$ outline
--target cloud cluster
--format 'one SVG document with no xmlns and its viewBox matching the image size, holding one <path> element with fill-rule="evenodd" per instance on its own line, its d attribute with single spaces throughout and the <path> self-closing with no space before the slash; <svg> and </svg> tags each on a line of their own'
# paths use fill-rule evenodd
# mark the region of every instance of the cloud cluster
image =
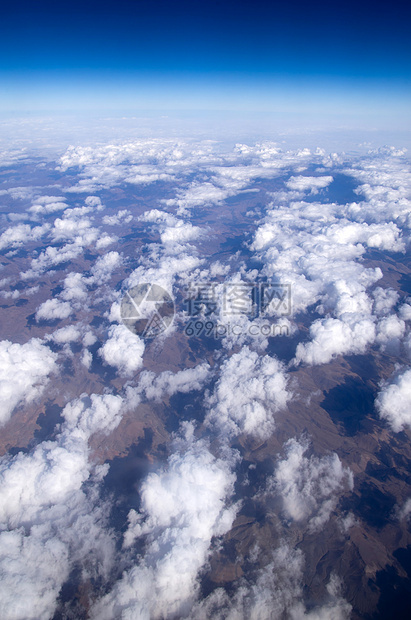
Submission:
<svg viewBox="0 0 411 620">
<path fill-rule="evenodd" d="M 385 149 L 387 150 L 371 151 L 368 156 L 352 162 L 350 166 L 345 168 L 345 172 L 361 183 L 356 191 L 360 198 L 366 198 L 362 202 L 349 204 L 349 212 L 352 218 L 359 222 L 383 222 L 392 221 L 400 228 L 409 229 L 411 225 L 410 211 L 411 207 L 411 175 L 408 164 L 404 159 L 405 152 L 393 149 Z"/>
<path fill-rule="evenodd" d="M 71 168 L 78 168 L 80 179 L 77 184 L 69 188 L 69 192 L 91 192 L 104 188 L 111 187 L 124 183 L 145 185 L 161 181 L 165 182 L 178 178 L 183 178 L 191 172 L 194 166 L 200 166 L 206 164 L 218 163 L 220 159 L 214 151 L 213 145 L 208 142 L 201 144 L 191 144 L 173 140 L 156 139 L 142 140 L 120 144 L 110 144 L 94 147 L 69 147 L 60 160 L 58 168 L 63 172 Z"/>
<path fill-rule="evenodd" d="M 207 559 L 212 538 L 220 536 L 230 529 L 235 515 L 235 507 L 226 505 L 226 498 L 232 494 L 235 477 L 228 462 L 213 457 L 205 441 L 195 441 L 193 434 L 193 426 L 188 422 L 184 428 L 184 435 L 177 443 L 175 452 L 170 457 L 166 466 L 158 472 L 149 474 L 141 487 L 141 509 L 139 513 L 131 511 L 129 515 L 129 526 L 124 539 L 125 546 L 129 547 L 137 537 L 145 536 L 145 552 L 139 563 L 124 573 L 111 592 L 102 598 L 92 610 L 91 617 L 101 620 L 117 617 L 155 618 L 179 616 L 189 610 L 199 592 L 198 574 Z"/>
<path fill-rule="evenodd" d="M 0 394 L 1 398 L 0 419 L 0 424 L 7 422 L 16 406 L 29 403 L 39 396 L 43 391 L 51 373 L 57 371 L 57 355 L 50 350 L 41 340 L 34 338 L 24 344 L 13 343 L 7 340 L 0 341 Z"/>
<path fill-rule="evenodd" d="M 52 340 L 58 344 L 65 344 L 78 341 L 81 337 L 81 330 L 77 327 L 73 325 L 68 325 L 57 330 L 50 335 L 45 338 Z"/>
<path fill-rule="evenodd" d="M 71 192 L 92 192 L 124 183 L 129 184 L 149 184 L 159 182 L 178 184 L 176 197 L 165 199 L 164 203 L 169 207 L 176 207 L 179 215 L 188 214 L 191 208 L 219 204 L 227 198 L 237 194 L 250 186 L 256 179 L 276 177 L 281 169 L 293 165 L 300 168 L 307 161 L 323 162 L 324 154 L 321 150 L 313 153 L 308 149 L 301 149 L 293 152 L 281 150 L 276 144 L 268 142 L 253 145 L 237 144 L 231 151 L 222 152 L 218 145 L 208 140 L 200 142 L 188 142 L 159 139 L 152 139 L 93 147 L 69 147 L 60 160 L 58 169 L 64 172 L 73 168 L 77 170 L 80 178 L 77 184 L 65 190 Z M 311 181 L 319 187 L 322 181 Z"/>
<path fill-rule="evenodd" d="M 365 352 L 368 346 L 374 342 L 375 338 L 375 326 L 372 319 L 363 318 L 362 320 L 355 320 L 351 324 L 339 319 L 327 318 L 329 319 L 318 320 L 313 323 L 310 328 L 310 335 L 311 341 L 305 344 L 299 343 L 296 350 L 295 359 L 296 364 L 303 362 L 309 365 L 315 365 L 329 363 L 334 356 L 350 353 L 360 354 Z"/>
<path fill-rule="evenodd" d="M 337 577 L 331 576 L 323 606 L 308 610 L 304 604 L 304 556 L 287 532 L 316 533 L 330 518 L 342 494 L 353 487 L 352 474 L 336 454 L 307 457 L 308 441 L 291 439 L 265 487 L 269 498 L 282 508 L 278 525 L 285 538 L 268 558 L 227 591 L 219 588 L 199 603 L 201 575 L 220 537 L 229 532 L 239 508 L 233 501 L 239 457 L 229 446 L 241 434 L 266 440 L 274 430 L 276 413 L 285 408 L 291 396 L 288 377 L 280 361 L 244 346 L 249 326 L 259 327 L 262 317 L 250 321 L 246 314 L 225 320 L 220 297 L 215 314 L 223 325 L 236 325 L 240 332 L 225 337 L 212 369 L 209 364 L 157 374 L 143 370 L 144 343 L 122 325 L 112 325 L 97 354 L 126 380 L 139 373 L 138 381 L 129 381 L 119 397 L 109 394 L 83 395 L 65 406 L 54 441 L 45 441 L 24 454 L 0 459 L 0 488 L 6 500 L 0 509 L 0 546 L 5 587 L 0 593 L 0 615 L 7 619 L 50 618 L 55 612 L 59 593 L 76 568 L 80 581 L 103 585 L 90 613 L 93 618 L 250 618 L 254 620 L 276 617 L 341 620 L 349 617 L 350 607 L 342 598 Z M 358 161 L 306 149 L 286 152 L 273 143 L 237 145 L 227 153 L 210 140 L 199 143 L 147 139 L 129 143 L 91 147 L 70 147 L 59 162 L 59 169 L 77 176 L 73 186 L 65 189 L 74 201 L 75 195 L 118 186 L 155 183 L 166 188 L 165 199 L 133 221 L 149 240 L 126 284 L 130 287 L 143 282 L 154 282 L 169 290 L 210 279 L 218 279 L 220 290 L 228 282 L 252 282 L 258 277 L 292 285 L 292 315 L 288 324 L 301 313 L 315 312 L 315 318 L 306 317 L 308 340 L 298 344 L 293 364 L 324 364 L 341 354 L 366 352 L 371 345 L 391 355 L 408 349 L 410 308 L 393 289 L 384 287 L 381 268 L 365 265 L 364 257 L 385 252 L 403 252 L 408 246 L 410 178 L 401 161 L 402 153 L 374 153 Z M 79 313 L 119 298 L 106 286 L 124 265 L 119 251 L 106 251 L 116 239 L 101 226 L 118 226 L 119 235 L 134 216 L 127 208 L 103 217 L 101 200 L 93 194 L 68 207 L 66 199 L 15 188 L 15 196 L 30 201 L 25 223 L 7 227 L 0 238 L 0 248 L 13 251 L 31 241 L 47 240 L 48 246 L 38 249 L 22 279 L 41 276 L 46 270 L 77 260 L 80 265 L 63 275 L 61 292 L 37 308 L 36 321 L 68 318 L 75 312 L 83 322 L 63 327 L 47 337 L 55 346 L 82 341 L 81 363 L 90 368 L 95 338 Z M 106 522 L 110 506 L 100 500 L 99 487 L 109 466 L 97 467 L 90 458 L 88 441 L 95 432 L 111 433 L 125 411 L 148 401 L 163 401 L 174 394 L 200 390 L 213 380 L 204 400 L 205 420 L 197 430 L 207 433 L 211 443 L 196 437 L 194 424 L 184 423 L 166 461 L 144 479 L 140 488 L 141 509 L 130 511 L 120 554 L 116 555 L 113 535 Z M 261 272 L 240 263 L 238 276 L 228 278 L 230 267 L 207 257 L 206 230 L 195 225 L 191 212 L 249 190 L 261 192 L 261 202 L 270 201 L 263 220 L 257 209 L 249 212 L 250 249 L 262 264 Z M 56 356 L 39 340 L 22 345 L 0 342 L 3 376 L 0 383 L 5 421 L 17 404 L 29 402 L 39 394 L 56 366 Z M 382 416 L 396 432 L 411 425 L 406 406 L 411 392 L 410 370 L 405 370 L 380 391 L 376 404 Z M 330 203 L 340 171 L 359 181 L 358 201 L 347 204 Z M 99 254 L 87 273 L 81 272 L 86 247 Z M 271 303 L 265 319 L 274 322 L 280 315 Z M 267 347 L 268 339 L 253 337 L 255 347 Z M 117 302 L 109 313 L 112 320 L 119 316 Z M 47 215 L 47 224 L 40 226 L 32 223 Z"/>
<path fill-rule="evenodd" d="M 129 224 L 133 220 L 133 216 L 130 211 L 126 209 L 122 209 L 115 214 L 111 216 L 107 215 L 103 217 L 102 222 L 105 225 L 112 226 Z"/>
<path fill-rule="evenodd" d="M 46 271 L 58 265 L 71 261 L 81 254 L 86 247 L 94 246 L 98 250 L 104 250 L 118 239 L 114 236 L 109 234 L 93 224 L 95 214 L 104 208 L 98 196 L 87 196 L 82 207 L 67 208 L 66 203 L 61 203 L 65 209 L 61 216 L 41 226 L 32 226 L 28 224 L 23 224 L 7 229 L 0 238 L 0 246 L 15 247 L 29 240 L 33 240 L 48 235 L 48 246 L 32 259 L 29 269 L 21 273 L 22 280 L 38 277 Z M 44 208 L 54 204 L 45 202 Z"/>
<path fill-rule="evenodd" d="M 97 259 L 91 270 L 91 278 L 87 281 L 100 286 L 110 280 L 114 271 L 119 269 L 122 264 L 123 260 L 120 254 L 115 251 L 111 251 Z"/>
<path fill-rule="evenodd" d="M 110 394 L 83 394 L 66 405 L 62 412 L 63 422 L 55 429 L 59 432 L 54 439 L 41 442 L 29 452 L 0 458 L 0 493 L 4 500 L 0 506 L 0 537 L 2 586 L 0 590 L 0 615 L 6 620 L 34 620 L 51 618 L 55 612 L 62 587 L 71 577 L 73 569 L 80 570 L 79 583 L 90 580 L 109 584 L 110 572 L 119 560 L 115 551 L 115 534 L 107 524 L 111 506 L 99 496 L 101 482 L 109 469 L 108 465 L 96 465 L 90 457 L 89 438 L 96 433 L 110 434 L 118 425 L 125 411 L 136 407 L 141 398 L 155 399 L 162 395 L 199 389 L 209 377 L 209 367 L 205 364 L 175 373 L 166 372 L 156 376 L 147 372 L 141 386 L 126 389 L 123 396 Z M 140 514 L 130 511 L 129 524 L 124 537 L 124 549 L 133 547 L 136 536 L 145 536 L 147 547 L 146 559 L 139 565 L 133 567 L 96 608 L 119 609 L 160 608 L 164 611 L 169 603 L 178 607 L 195 596 L 197 589 L 197 573 L 207 559 L 211 540 L 230 528 L 236 509 L 224 503 L 231 494 L 235 477 L 231 472 L 231 463 L 221 461 L 212 455 L 205 441 L 195 441 L 193 424 L 185 424 L 181 437 L 176 438 L 174 451 L 165 467 L 145 480 L 141 489 L 142 507 Z M 169 580 L 178 578 L 179 588 L 168 590 Z M 159 593 L 157 601 L 150 596 L 153 587 Z M 107 611 L 95 611 L 96 617 L 103 618 Z M 143 593 L 137 604 L 134 599 L 142 589 Z M 126 590 L 128 581 L 134 590 Z"/>
<path fill-rule="evenodd" d="M 296 192 L 328 186 L 333 179 L 332 175 L 311 177 L 294 176 L 285 184 L 291 191 L 283 191 L 272 194 L 274 199 L 256 230 L 251 247 L 264 265 L 262 272 L 268 279 L 291 286 L 293 316 L 313 308 L 325 318 L 318 318 L 310 325 L 310 342 L 298 346 L 294 363 L 319 364 L 327 363 L 336 355 L 351 353 L 364 353 L 376 340 L 383 348 L 398 347 L 406 327 L 394 315 L 393 306 L 397 303 L 396 292 L 378 287 L 373 294 L 373 288 L 383 275 L 380 268 L 367 268 L 362 261 L 368 250 L 376 248 L 381 251 L 405 252 L 407 238 L 404 234 L 408 224 L 395 210 L 378 208 L 378 217 L 372 216 L 371 201 L 341 205 L 334 203 L 297 200 Z M 397 184 L 399 193 L 403 191 L 399 179 L 407 180 L 407 188 L 395 204 L 405 206 L 405 195 L 411 187 L 408 171 L 400 176 L 398 164 L 383 160 L 386 171 L 383 182 Z M 356 168 L 344 170 L 353 176 L 376 175 L 377 164 L 373 160 L 360 160 Z M 324 165 L 335 166 L 334 161 Z M 362 186 L 359 191 L 366 192 Z"/>
</svg>

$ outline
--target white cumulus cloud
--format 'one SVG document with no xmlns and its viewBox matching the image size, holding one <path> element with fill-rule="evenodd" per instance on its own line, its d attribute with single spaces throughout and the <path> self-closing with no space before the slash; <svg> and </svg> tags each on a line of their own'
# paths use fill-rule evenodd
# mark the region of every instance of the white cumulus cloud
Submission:
<svg viewBox="0 0 411 620">
<path fill-rule="evenodd" d="M 0 342 L 0 393 L 1 397 L 0 418 L 0 424 L 7 422 L 16 406 L 22 403 L 28 403 L 32 401 L 42 393 L 51 373 L 57 370 L 56 355 L 38 339 L 33 339 L 23 345 L 5 340 Z"/>
</svg>

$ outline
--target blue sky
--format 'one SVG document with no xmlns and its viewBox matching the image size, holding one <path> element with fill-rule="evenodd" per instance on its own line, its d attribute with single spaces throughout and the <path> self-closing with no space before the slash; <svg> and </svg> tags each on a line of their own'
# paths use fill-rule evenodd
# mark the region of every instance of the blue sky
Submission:
<svg viewBox="0 0 411 620">
<path fill-rule="evenodd" d="M 105 111 L 134 112 L 140 110 L 233 110 L 274 112 L 287 109 L 296 114 L 316 110 L 319 117 L 328 113 L 386 117 L 396 115 L 404 121 L 409 116 L 411 49 L 409 31 L 411 12 L 409 3 L 395 1 L 388 4 L 341 2 L 292 2 L 169 0 L 98 2 L 52 2 L 17 2 L 3 7 L 0 37 L 0 78 L 2 83 L 1 110 L 22 112 L 61 111 Z"/>
</svg>

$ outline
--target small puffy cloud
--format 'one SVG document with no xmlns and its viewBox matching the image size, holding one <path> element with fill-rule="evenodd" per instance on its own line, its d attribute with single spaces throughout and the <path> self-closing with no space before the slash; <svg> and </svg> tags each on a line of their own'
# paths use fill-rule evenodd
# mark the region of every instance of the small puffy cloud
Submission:
<svg viewBox="0 0 411 620">
<path fill-rule="evenodd" d="M 405 321 L 410 321 L 411 319 L 411 304 L 409 303 L 404 303 L 399 307 L 399 312 L 400 318 L 404 320 Z M 407 301 L 410 301 L 409 297 Z"/>
<path fill-rule="evenodd" d="M 310 190 L 311 194 L 317 194 L 319 190 L 325 188 L 333 182 L 333 177 L 331 176 L 316 177 L 308 176 L 298 176 L 296 177 L 292 176 L 286 183 L 286 185 L 289 189 L 297 191 L 302 192 Z"/>
<path fill-rule="evenodd" d="M 411 498 L 408 498 L 401 507 L 397 506 L 397 516 L 399 520 L 407 520 L 410 518 L 411 514 Z"/>
<path fill-rule="evenodd" d="M 144 343 L 139 337 L 135 335 L 123 325 L 112 325 L 108 332 L 108 339 L 98 352 L 106 364 L 117 368 L 121 375 L 130 376 L 134 374 L 142 365 L 142 359 L 145 347 Z"/>
<path fill-rule="evenodd" d="M 274 428 L 274 413 L 285 407 L 291 395 L 287 388 L 287 379 L 282 366 L 279 361 L 267 355 L 262 357 L 245 346 L 240 352 L 231 356 L 222 366 L 219 379 L 212 394 L 207 399 L 208 412 L 205 423 L 218 429 L 226 438 L 245 433 L 262 438 L 269 436 Z"/>
<path fill-rule="evenodd" d="M 83 345 L 86 347 L 91 346 L 97 342 L 97 339 L 95 335 L 91 330 L 87 330 L 84 334 L 83 339 Z"/>
<path fill-rule="evenodd" d="M 13 290 L 11 291 L 0 291 L 0 294 L 3 298 L 8 299 L 16 299 L 20 296 L 20 292 L 17 290 Z"/>
<path fill-rule="evenodd" d="M 398 375 L 391 384 L 386 385 L 379 393 L 376 400 L 376 406 L 379 413 L 380 417 L 388 422 L 394 432 L 399 432 L 411 426 L 411 369 L 407 369 Z"/>
<path fill-rule="evenodd" d="M 100 285 L 109 281 L 111 277 L 113 271 L 119 268 L 122 263 L 122 258 L 120 254 L 116 251 L 112 251 L 98 258 L 96 262 L 93 266 L 91 270 L 92 278 L 94 283 Z"/>
<path fill-rule="evenodd" d="M 85 203 L 87 207 L 93 207 L 91 208 L 98 210 L 96 211 L 100 211 L 105 208 L 102 204 L 101 199 L 97 196 L 89 196 L 85 199 Z"/>
<path fill-rule="evenodd" d="M 102 250 L 114 243 L 119 239 L 115 236 L 111 235 L 109 235 L 105 232 L 103 232 L 103 233 L 97 240 L 95 246 L 97 250 Z"/>
<path fill-rule="evenodd" d="M 21 403 L 29 403 L 42 393 L 47 382 L 49 374 L 57 369 L 56 359 L 57 355 L 53 352 L 38 339 L 33 339 L 22 345 L 5 340 L 0 342 L 0 393 L 1 397 L 0 424 L 4 424 L 9 419 L 14 408 Z"/>
<path fill-rule="evenodd" d="M 308 449 L 309 445 L 307 441 L 298 442 L 295 438 L 286 442 L 286 458 L 278 462 L 275 473 L 269 483 L 270 490 L 280 496 L 286 517 L 295 521 L 309 520 L 308 524 L 311 531 L 317 531 L 327 522 L 332 512 L 336 507 L 340 494 L 347 490 L 353 490 L 353 475 L 350 469 L 343 466 L 337 454 L 327 455 L 320 458 L 315 456 L 306 457 L 305 453 Z"/>
<path fill-rule="evenodd" d="M 80 245 L 89 245 L 97 239 L 98 235 L 97 229 L 91 226 L 91 220 L 87 217 L 66 217 L 62 218 L 57 218 L 54 222 L 53 228 L 51 232 L 54 241 L 69 240 L 77 243 Z"/>
<path fill-rule="evenodd" d="M 133 217 L 130 211 L 126 209 L 117 211 L 117 213 L 111 216 L 107 215 L 103 217 L 103 224 L 111 226 L 126 224 L 130 223 L 132 221 Z"/>
<path fill-rule="evenodd" d="M 38 322 L 42 320 L 50 320 L 63 319 L 67 318 L 72 314 L 73 310 L 69 302 L 59 300 L 55 298 L 47 300 L 40 305 L 36 312 L 36 321 Z"/>
<path fill-rule="evenodd" d="M 190 222 L 177 221 L 174 225 L 167 227 L 161 234 L 161 240 L 163 244 L 172 243 L 186 243 L 193 240 L 197 239 L 202 233 L 201 229 L 197 226 L 193 226 Z"/>
<path fill-rule="evenodd" d="M 80 330 L 73 325 L 68 326 L 64 327 L 57 330 L 48 336 L 47 339 L 53 340 L 56 344 L 64 344 L 73 342 L 77 341 L 81 338 L 81 334 Z"/>
<path fill-rule="evenodd" d="M 392 309 L 398 301 L 399 297 L 398 293 L 394 290 L 390 288 L 377 287 L 373 292 L 374 304 L 373 309 L 373 313 L 377 316 L 384 316 L 390 313 Z"/>
<path fill-rule="evenodd" d="M 184 244 L 198 238 L 203 234 L 201 228 L 194 226 L 189 222 L 185 222 L 181 219 L 177 218 L 170 214 L 157 209 L 153 209 L 144 213 L 139 218 L 140 221 L 156 223 L 159 225 L 161 242 L 165 245 L 180 244 Z"/>
<path fill-rule="evenodd" d="M 392 315 L 382 318 L 377 324 L 377 330 L 376 341 L 383 349 L 393 353 L 398 352 L 405 332 L 405 322 L 397 317 L 396 315 Z"/>
<path fill-rule="evenodd" d="M 71 272 L 65 277 L 63 285 L 63 290 L 60 294 L 60 297 L 65 301 L 82 301 L 86 299 L 87 295 L 87 287 L 85 282 L 84 277 L 81 273 Z"/>
<path fill-rule="evenodd" d="M 68 431 L 75 430 L 84 434 L 86 440 L 93 434 L 101 431 L 108 433 L 115 429 L 121 420 L 123 399 L 119 396 L 108 394 L 99 395 L 93 394 L 89 397 L 84 393 L 80 398 L 70 402 L 63 410 L 63 415 L 65 419 Z"/>
<path fill-rule="evenodd" d="M 138 392 L 145 395 L 148 400 L 160 400 L 165 394 L 171 396 L 178 392 L 183 393 L 187 393 L 193 390 L 198 390 L 202 388 L 204 384 L 211 376 L 211 370 L 209 364 L 203 363 L 192 368 L 188 368 L 174 373 L 170 371 L 165 371 L 156 376 L 151 372 L 143 372 L 140 377 L 138 388 Z"/>
<path fill-rule="evenodd" d="M 92 364 L 93 359 L 93 355 L 92 354 L 88 349 L 84 349 L 81 356 L 81 363 L 88 369 L 90 369 Z"/>
<path fill-rule="evenodd" d="M 303 363 L 310 365 L 316 365 L 329 363 L 336 356 L 351 353 L 357 354 L 364 353 L 366 349 L 375 339 L 375 327 L 374 322 L 370 319 L 362 319 L 355 323 L 351 326 L 343 321 L 336 319 L 329 318 L 315 321 L 310 328 L 311 341 L 305 344 L 299 343 L 296 350 L 295 361 L 296 364 Z"/>
<path fill-rule="evenodd" d="M 398 252 L 404 252 L 405 248 L 400 229 L 392 222 L 372 224 L 343 221 L 329 226 L 326 234 L 340 245 L 362 243 L 366 245 L 370 248 L 376 248 L 389 251 Z"/>
<path fill-rule="evenodd" d="M 42 196 L 35 199 L 32 206 L 27 210 L 30 212 L 37 215 L 43 215 L 56 212 L 67 208 L 66 198 L 57 196 Z"/>
<path fill-rule="evenodd" d="M 186 190 L 178 192 L 178 197 L 175 199 L 166 200 L 168 205 L 178 206 L 178 213 L 183 214 L 187 213 L 187 210 L 196 207 L 204 207 L 211 204 L 219 204 L 231 194 L 226 188 L 216 187 L 212 182 L 197 183 L 199 182 L 193 182 L 190 187 Z"/>
</svg>

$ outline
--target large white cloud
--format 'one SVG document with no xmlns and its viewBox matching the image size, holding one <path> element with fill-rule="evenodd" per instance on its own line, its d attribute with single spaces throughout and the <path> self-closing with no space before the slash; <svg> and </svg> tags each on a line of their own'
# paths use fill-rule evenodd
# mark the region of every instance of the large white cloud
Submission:
<svg viewBox="0 0 411 620">
<path fill-rule="evenodd" d="M 50 373 L 57 371 L 57 355 L 38 339 L 32 339 L 24 344 L 12 343 L 8 340 L 0 341 L 0 393 L 1 397 L 0 418 L 0 424 L 7 422 L 16 406 L 22 403 L 29 403 L 42 394 Z"/>
<path fill-rule="evenodd" d="M 232 495 L 235 477 L 228 462 L 215 458 L 204 441 L 196 441 L 193 436 L 193 426 L 187 423 L 185 427 L 185 436 L 177 445 L 177 449 L 168 460 L 167 466 L 157 473 L 149 474 L 141 489 L 141 509 L 139 514 L 132 510 L 129 516 L 129 527 L 125 535 L 125 546 L 129 547 L 137 537 L 145 536 L 146 542 L 144 557 L 133 567 L 124 573 L 111 592 L 102 598 L 92 610 L 91 617 L 101 620 L 110 620 L 115 617 L 146 618 L 176 617 L 189 610 L 199 592 L 198 573 L 208 558 L 210 544 L 213 537 L 220 536 L 230 529 L 236 512 L 235 506 L 226 506 L 226 499 Z"/>
<path fill-rule="evenodd" d="M 306 344 L 299 343 L 296 350 L 295 363 L 303 362 L 309 365 L 325 364 L 329 362 L 336 356 L 351 353 L 359 354 L 365 352 L 367 348 L 375 339 L 375 326 L 372 320 L 365 318 L 351 325 L 341 320 L 329 318 L 315 321 L 310 328 L 310 336 L 312 340 Z"/>
</svg>

